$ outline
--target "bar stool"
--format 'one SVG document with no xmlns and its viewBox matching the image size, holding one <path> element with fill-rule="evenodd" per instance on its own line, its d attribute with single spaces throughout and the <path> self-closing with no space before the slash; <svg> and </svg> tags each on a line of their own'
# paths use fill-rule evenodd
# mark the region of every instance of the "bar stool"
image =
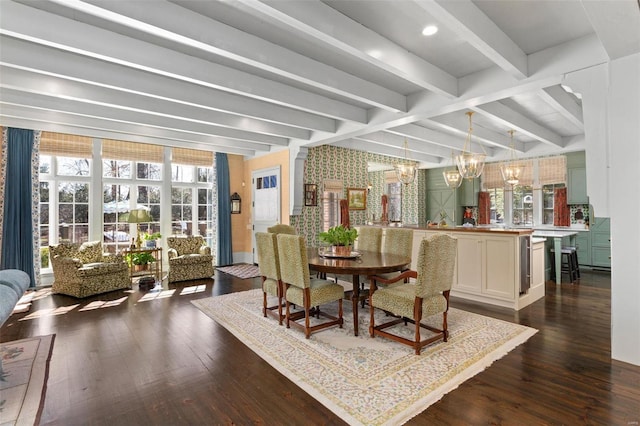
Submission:
<svg viewBox="0 0 640 426">
<path fill-rule="evenodd" d="M 561 250 L 561 273 L 567 273 L 571 282 L 576 281 L 580 277 L 578 264 L 577 259 L 577 250 L 572 247 L 563 247 Z M 557 283 L 557 278 L 555 268 L 555 262 L 551 262 L 551 274 Z M 555 256 L 555 251 L 552 247 L 550 250 L 552 256 Z"/>
</svg>

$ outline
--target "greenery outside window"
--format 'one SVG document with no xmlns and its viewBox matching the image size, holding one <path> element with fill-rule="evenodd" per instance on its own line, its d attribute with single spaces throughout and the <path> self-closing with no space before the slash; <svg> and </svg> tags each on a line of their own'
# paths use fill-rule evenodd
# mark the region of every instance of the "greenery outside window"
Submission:
<svg viewBox="0 0 640 426">
<path fill-rule="evenodd" d="M 495 188 L 488 191 L 490 195 L 490 200 L 491 204 L 490 209 L 490 223 L 504 223 L 504 192 L 503 188 Z"/>
<path fill-rule="evenodd" d="M 533 226 L 533 212 L 534 208 L 533 197 L 533 188 L 530 186 L 516 186 L 513 190 L 513 196 L 512 211 L 513 217 L 512 221 L 513 225 L 529 226 Z"/>
</svg>

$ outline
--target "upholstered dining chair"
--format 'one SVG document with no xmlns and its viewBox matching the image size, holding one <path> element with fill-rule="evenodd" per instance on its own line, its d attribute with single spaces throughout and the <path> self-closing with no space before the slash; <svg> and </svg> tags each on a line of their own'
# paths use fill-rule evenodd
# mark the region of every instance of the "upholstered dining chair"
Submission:
<svg viewBox="0 0 640 426">
<path fill-rule="evenodd" d="M 267 228 L 267 232 L 269 233 L 278 234 L 284 234 L 295 235 L 297 234 L 295 228 L 292 226 L 284 224 L 277 224 Z"/>
<path fill-rule="evenodd" d="M 421 348 L 442 338 L 446 342 L 448 337 L 447 322 L 447 314 L 449 306 L 449 294 L 453 282 L 457 248 L 457 239 L 445 234 L 437 234 L 422 241 L 417 260 L 417 271 L 410 270 L 402 273 L 390 280 L 376 276 L 371 277 L 371 284 L 369 292 L 370 322 L 369 332 L 371 337 L 378 335 L 412 346 L 416 355 L 420 354 Z M 408 321 L 415 325 L 415 333 L 413 341 L 384 330 L 390 327 L 403 323 L 407 325 Z M 439 313 L 443 315 L 442 329 L 435 328 L 421 322 L 422 320 Z M 376 325 L 374 309 L 380 309 L 396 317 L 392 320 Z M 402 281 L 408 278 L 416 278 L 416 283 L 405 283 L 378 289 L 376 283 L 381 282 L 387 284 Z M 437 334 L 425 340 L 421 340 L 420 333 L 421 326 Z"/>
<path fill-rule="evenodd" d="M 255 234 L 258 256 L 260 273 L 262 278 L 263 302 L 263 314 L 265 318 L 269 314 L 273 315 L 278 319 L 279 325 L 282 325 L 284 317 L 282 309 L 283 291 L 278 254 L 276 233 L 269 233 L 259 232 Z M 275 296 L 278 300 L 278 304 L 273 306 L 267 306 L 267 301 L 268 295 Z"/>
<path fill-rule="evenodd" d="M 284 295 L 286 303 L 286 325 L 289 329 L 291 324 L 304 330 L 306 339 L 310 337 L 311 333 L 335 325 L 343 326 L 343 314 L 342 299 L 344 295 L 344 287 L 325 279 L 315 278 L 310 278 L 310 273 L 306 247 L 304 237 L 296 235 L 278 234 L 277 240 L 279 259 L 286 259 L 286 262 L 280 262 L 282 281 L 284 285 Z M 319 306 L 338 300 L 338 316 L 336 317 L 320 311 Z M 291 310 L 292 303 L 304 309 L 304 324 L 299 323 L 293 317 Z M 328 321 L 311 326 L 310 322 L 311 306 L 315 307 L 315 313 L 329 319 Z"/>
<path fill-rule="evenodd" d="M 385 234 L 382 245 L 382 253 L 402 255 L 411 258 L 413 245 L 413 230 L 404 228 L 387 228 Z M 390 280 L 400 274 L 400 272 L 393 272 L 391 273 L 383 274 L 379 275 L 387 280 Z M 385 285 L 381 283 L 381 287 Z"/>
</svg>

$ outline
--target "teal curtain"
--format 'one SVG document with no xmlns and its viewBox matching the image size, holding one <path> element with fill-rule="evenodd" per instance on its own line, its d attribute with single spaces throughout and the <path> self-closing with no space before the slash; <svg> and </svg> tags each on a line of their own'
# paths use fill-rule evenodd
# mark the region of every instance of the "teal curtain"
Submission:
<svg viewBox="0 0 640 426">
<path fill-rule="evenodd" d="M 233 251 L 232 246 L 231 223 L 230 189 L 229 174 L 229 168 L 227 154 L 223 153 L 216 153 L 216 168 L 218 212 L 217 223 L 218 247 L 217 266 L 233 265 Z"/>
<path fill-rule="evenodd" d="M 0 269 L 18 269 L 27 273 L 31 280 L 31 286 L 35 288 L 34 259 L 34 249 L 33 244 L 34 236 L 32 204 L 33 199 L 32 162 L 34 139 L 34 131 L 23 129 L 7 128 L 7 157 L 5 183 L 2 237 L 2 253 L 0 261 Z"/>
</svg>

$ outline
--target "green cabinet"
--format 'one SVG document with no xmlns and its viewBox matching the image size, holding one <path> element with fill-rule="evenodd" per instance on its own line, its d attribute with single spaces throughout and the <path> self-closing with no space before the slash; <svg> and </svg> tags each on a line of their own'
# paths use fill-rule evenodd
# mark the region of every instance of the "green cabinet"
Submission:
<svg viewBox="0 0 640 426">
<path fill-rule="evenodd" d="M 464 179 L 459 189 L 460 197 L 460 205 L 464 207 L 467 206 L 478 206 L 478 193 L 480 190 L 480 181 L 479 177 L 474 179 Z"/>
<path fill-rule="evenodd" d="M 591 233 L 588 231 L 581 231 L 576 234 L 575 240 L 575 245 L 577 252 L 578 257 L 578 261 L 580 265 L 591 265 L 592 263 Z"/>
<path fill-rule="evenodd" d="M 594 218 L 590 226 L 591 241 L 592 265 L 598 267 L 602 267 L 611 268 L 611 254 L 610 231 L 610 218 Z"/>
<path fill-rule="evenodd" d="M 568 201 L 567 199 L 568 204 L 588 204 L 586 177 L 586 168 L 582 167 L 577 168 L 567 168 L 568 182 Z"/>
</svg>

